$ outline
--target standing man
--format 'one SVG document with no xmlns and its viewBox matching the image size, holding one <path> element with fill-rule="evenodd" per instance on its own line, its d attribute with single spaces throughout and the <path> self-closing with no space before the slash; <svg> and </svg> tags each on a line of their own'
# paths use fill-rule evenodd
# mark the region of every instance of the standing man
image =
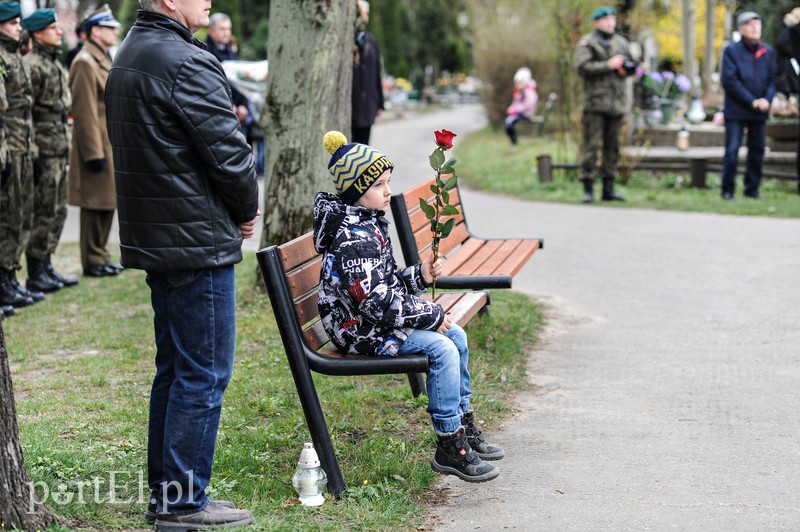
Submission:
<svg viewBox="0 0 800 532">
<path fill-rule="evenodd" d="M 223 13 L 215 13 L 210 16 L 206 42 L 207 50 L 213 54 L 219 62 L 234 60 L 238 60 L 238 54 L 232 43 L 232 23 L 230 17 Z M 233 109 L 246 135 L 255 120 L 250 111 L 249 103 L 246 97 L 234 87 L 231 87 Z"/>
<path fill-rule="evenodd" d="M 583 142 L 581 150 L 581 178 L 584 188 L 583 204 L 594 201 L 593 184 L 597 166 L 597 152 L 602 149 L 602 159 L 599 172 L 602 179 L 602 201 L 624 201 L 624 197 L 614 192 L 614 184 L 620 152 L 620 133 L 628 103 L 625 78 L 635 72 L 628 41 L 620 35 L 614 33 L 616 26 L 616 9 L 606 6 L 598 9 L 591 15 L 595 31 L 579 40 L 574 59 L 574 66 L 583 80 Z"/>
<path fill-rule="evenodd" d="M 735 191 L 735 178 L 738 162 L 738 151 L 741 145 L 744 129 L 747 129 L 747 159 L 744 180 L 744 196 L 754 199 L 761 199 L 759 192 L 766 142 L 766 124 L 772 100 L 776 93 L 775 57 L 771 48 L 760 41 L 762 25 L 758 14 L 749 10 L 737 16 L 737 24 L 741 39 L 729 45 L 723 52 L 721 71 L 721 80 L 725 95 L 723 115 L 725 120 L 725 150 L 722 173 L 722 199 L 733 200 Z"/>
<path fill-rule="evenodd" d="M 154 314 L 156 371 L 151 392 L 148 444 L 148 479 L 152 501 L 145 516 L 155 521 L 156 529 L 196 529 L 251 524 L 253 513 L 232 507 L 231 503 L 210 500 L 205 491 L 209 484 L 224 391 L 232 374 L 236 334 L 234 265 L 242 260 L 241 241 L 254 235 L 257 220 L 258 191 L 253 153 L 239 129 L 239 121 L 233 112 L 229 86 L 220 63 L 192 34 L 209 23 L 210 0 L 139 0 L 142 9 L 116 56 L 106 89 L 109 133 L 114 150 L 122 259 L 126 267 L 146 270 Z"/>
<path fill-rule="evenodd" d="M 777 56 L 776 75 L 778 79 L 777 89 L 787 95 L 793 95 L 800 99 L 800 7 L 797 7 L 785 15 L 783 19 L 785 26 L 776 39 L 775 46 Z M 798 180 L 798 190 L 800 194 L 800 127 L 798 130 L 796 164 L 796 176 Z"/>
<path fill-rule="evenodd" d="M 32 160 L 36 158 L 36 148 L 31 118 L 32 92 L 29 68 L 17 52 L 22 29 L 20 19 L 21 8 L 19 2 L 1 2 L 0 7 L 0 64 L 8 105 L 5 115 L 5 143 L 8 154 L 6 164 L 1 176 L 0 193 L 0 304 L 23 307 L 45 298 L 43 293 L 29 290 L 18 283 L 16 273 L 21 267 L 21 258 L 30 235 L 33 216 L 33 199 L 34 193 Z"/>
<path fill-rule="evenodd" d="M 106 113 L 104 100 L 105 86 L 112 61 L 108 49 L 116 44 L 120 25 L 106 4 L 89 16 L 82 25 L 87 37 L 87 41 L 75 58 L 69 70 L 69 88 L 73 97 L 72 113 L 73 117 L 72 148 L 69 160 L 69 204 L 80 207 L 80 250 L 84 276 L 103 277 L 117 275 L 123 269 L 120 265 L 113 262 L 107 247 L 116 205 L 113 159 L 106 126 Z"/>
<path fill-rule="evenodd" d="M 373 35 L 365 30 L 369 19 L 369 3 L 365 0 L 358 0 L 358 17 L 356 27 L 356 37 L 354 45 L 354 57 L 352 87 L 352 108 L 351 123 L 352 131 L 351 140 L 356 143 L 369 144 L 371 128 L 376 119 L 384 109 L 384 99 L 382 87 L 380 54 L 377 42 Z"/>
<path fill-rule="evenodd" d="M 67 214 L 67 167 L 70 139 L 67 117 L 71 102 L 66 71 L 59 61 L 63 32 L 54 9 L 38 9 L 22 21 L 23 28 L 30 32 L 34 49 L 24 58 L 30 69 L 33 92 L 33 117 L 36 143 L 39 157 L 33 164 L 34 196 L 32 233 L 25 251 L 28 270 L 27 288 L 43 292 L 51 292 L 64 287 L 78 284 L 78 278 L 64 276 L 53 269 L 51 258 L 59 241 Z"/>
</svg>

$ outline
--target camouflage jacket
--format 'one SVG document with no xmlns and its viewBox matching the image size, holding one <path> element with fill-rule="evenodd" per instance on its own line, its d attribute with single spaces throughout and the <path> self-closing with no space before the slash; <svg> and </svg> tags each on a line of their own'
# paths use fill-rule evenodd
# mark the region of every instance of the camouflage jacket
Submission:
<svg viewBox="0 0 800 532">
<path fill-rule="evenodd" d="M 0 86 L 0 172 L 4 169 L 8 160 L 8 152 L 6 144 L 6 138 L 5 117 L 8 106 L 8 102 L 6 97 L 5 84 L 5 72 L 4 67 L 0 65 Z"/>
<path fill-rule="evenodd" d="M 596 31 L 583 37 L 579 42 L 575 53 L 573 65 L 584 81 L 583 94 L 583 112 L 594 112 L 615 115 L 621 115 L 625 113 L 628 107 L 626 85 L 626 78 L 619 75 L 617 71 L 611 69 L 608 65 L 608 61 L 612 56 L 621 55 L 631 61 L 629 42 L 625 38 L 617 34 L 612 35 L 609 40 Z"/>
<path fill-rule="evenodd" d="M 0 33 L 0 69 L 4 71 L 3 75 L 8 106 L 5 116 L 6 144 L 10 152 L 31 152 L 31 157 L 37 157 L 34 141 L 33 123 L 31 119 L 32 91 L 30 73 L 27 65 L 17 53 L 18 42 Z"/>
<path fill-rule="evenodd" d="M 33 119 L 36 141 L 40 156 L 55 157 L 66 157 L 70 146 L 70 133 L 67 121 L 67 114 L 71 105 L 71 98 L 66 71 L 58 59 L 60 49 L 34 43 L 33 51 L 24 57 L 24 61 L 29 65 L 33 90 Z"/>
</svg>

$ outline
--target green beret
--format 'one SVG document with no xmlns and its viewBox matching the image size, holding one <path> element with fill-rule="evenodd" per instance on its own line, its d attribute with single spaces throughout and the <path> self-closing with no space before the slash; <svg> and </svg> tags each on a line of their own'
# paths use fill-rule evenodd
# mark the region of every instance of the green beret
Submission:
<svg viewBox="0 0 800 532">
<path fill-rule="evenodd" d="M 22 20 L 22 27 L 29 32 L 41 31 L 58 20 L 57 17 L 56 10 L 51 8 L 42 8 L 36 10 L 30 15 Z"/>
<path fill-rule="evenodd" d="M 608 16 L 615 16 L 616 12 L 615 8 L 610 6 L 605 6 L 595 10 L 592 15 L 592 21 Z"/>
<path fill-rule="evenodd" d="M 17 17 L 21 16 L 21 10 L 20 3 L 15 1 L 10 1 L 8 2 L 0 2 L 0 22 L 5 22 Z"/>
</svg>

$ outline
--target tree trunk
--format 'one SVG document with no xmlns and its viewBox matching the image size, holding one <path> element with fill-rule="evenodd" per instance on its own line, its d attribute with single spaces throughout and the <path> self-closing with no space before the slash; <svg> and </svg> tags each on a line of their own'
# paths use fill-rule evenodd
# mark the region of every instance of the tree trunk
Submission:
<svg viewBox="0 0 800 532">
<path fill-rule="evenodd" d="M 0 522 L 0 527 L 4 530 L 17 527 L 26 530 L 43 529 L 57 520 L 47 508 L 37 501 L 32 500 L 32 485 L 23 464 L 23 454 L 20 445 L 12 383 L 2 323 L 0 320 L 0 450 Z"/>
<path fill-rule="evenodd" d="M 695 66 L 695 52 L 696 48 L 695 29 L 696 16 L 694 4 L 692 0 L 682 0 L 682 18 L 683 72 L 691 81 L 694 87 L 698 78 Z"/>
<path fill-rule="evenodd" d="M 703 84 L 703 97 L 704 101 L 708 101 L 712 95 L 712 76 L 716 67 L 716 60 L 714 52 L 714 45 L 716 30 L 715 14 L 716 0 L 706 0 L 705 48 L 704 53 Z"/>
<path fill-rule="evenodd" d="M 265 119 L 268 166 L 264 184 L 263 228 L 261 246 L 285 242 L 310 230 L 312 225 L 312 203 L 317 190 L 333 190 L 327 167 L 329 156 L 322 146 L 322 139 L 326 131 L 336 129 L 350 137 L 350 124 L 353 44 L 356 2 L 332 2 L 324 0 L 285 0 L 280 2 L 271 2 L 269 39 L 267 44 L 269 65 Z"/>
</svg>

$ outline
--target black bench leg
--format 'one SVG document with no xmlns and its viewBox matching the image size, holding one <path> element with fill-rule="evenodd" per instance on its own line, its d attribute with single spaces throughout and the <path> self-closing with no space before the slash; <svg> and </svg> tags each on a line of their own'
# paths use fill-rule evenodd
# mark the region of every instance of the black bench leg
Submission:
<svg viewBox="0 0 800 532">
<path fill-rule="evenodd" d="M 413 397 L 417 397 L 422 394 L 426 394 L 426 388 L 423 376 L 423 374 L 419 373 L 409 373 L 407 374 Z"/>
<path fill-rule="evenodd" d="M 328 490 L 337 496 L 347 489 L 336 457 L 325 419 L 306 359 L 302 356 L 296 356 L 287 352 L 287 356 L 312 440 L 322 466 L 328 477 Z"/>
</svg>

